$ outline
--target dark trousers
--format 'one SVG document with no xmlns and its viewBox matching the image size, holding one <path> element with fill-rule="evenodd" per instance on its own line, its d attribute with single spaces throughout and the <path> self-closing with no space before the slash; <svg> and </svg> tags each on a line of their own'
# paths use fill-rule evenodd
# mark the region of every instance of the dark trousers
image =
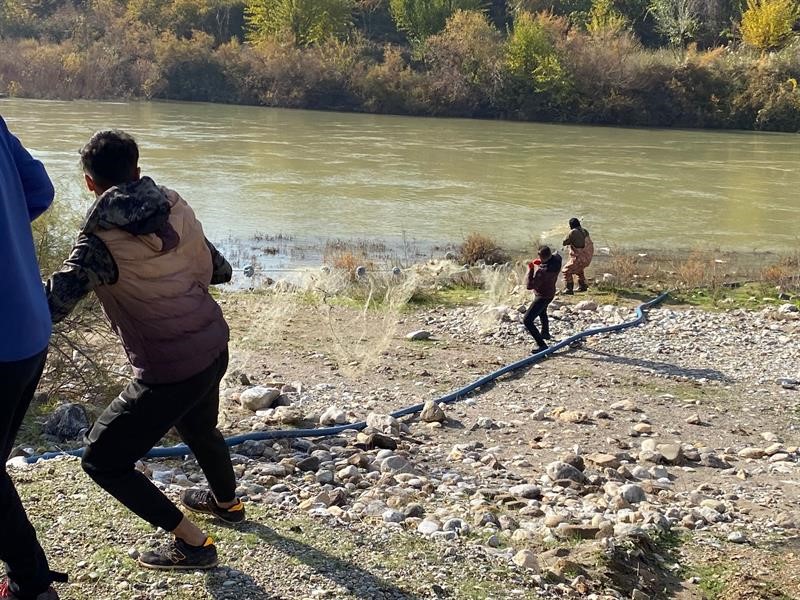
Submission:
<svg viewBox="0 0 800 600">
<path fill-rule="evenodd" d="M 547 307 L 552 302 L 552 298 L 535 298 L 533 302 L 526 312 L 523 319 L 523 323 L 527 330 L 532 335 L 538 346 L 542 347 L 546 345 L 543 336 L 549 337 L 549 322 L 547 314 Z M 535 324 L 535 320 L 538 316 L 540 320 L 542 329 L 541 334 Z"/>
<path fill-rule="evenodd" d="M 130 510 L 153 525 L 172 532 L 184 518 L 180 511 L 145 475 L 135 469 L 135 462 L 141 458 L 174 426 L 194 454 L 209 483 L 211 489 L 218 501 L 229 502 L 235 499 L 235 477 L 228 449 L 217 427 L 219 404 L 219 384 L 227 369 L 228 353 L 227 348 L 211 366 L 195 376 L 179 383 L 154 385 L 135 380 L 101 414 L 87 436 L 87 448 L 82 461 L 83 468 L 93 480 Z"/>
<path fill-rule="evenodd" d="M 0 460 L 0 559 L 7 564 L 7 571 L 12 590 L 20 597 L 34 597 L 47 589 L 53 580 L 44 552 L 37 540 L 36 533 L 28 519 L 16 490 L 6 470 L 6 463 L 12 450 L 17 433 L 32 399 L 44 367 L 47 354 L 47 350 L 31 358 L 14 362 L 0 362 Z"/>
</svg>

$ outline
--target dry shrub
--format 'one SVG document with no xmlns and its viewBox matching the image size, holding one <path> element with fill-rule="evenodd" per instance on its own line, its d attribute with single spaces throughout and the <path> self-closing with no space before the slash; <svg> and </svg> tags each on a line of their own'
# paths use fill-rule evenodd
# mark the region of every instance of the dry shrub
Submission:
<svg viewBox="0 0 800 600">
<path fill-rule="evenodd" d="M 118 340 L 106 323 L 96 299 L 93 295 L 84 301 L 63 321 L 55 326 L 50 342 L 50 353 L 45 373 L 39 387 L 49 394 L 72 400 L 105 401 L 111 394 L 115 394 L 127 370 L 123 367 L 126 363 Z M 33 227 L 35 243 L 42 273 L 45 278 L 60 268 L 62 261 L 68 257 L 80 223 L 80 215 L 63 204 L 57 201 L 50 210 L 34 222 Z"/>
<path fill-rule="evenodd" d="M 359 97 L 365 111 L 377 113 L 404 114 L 402 113 L 417 114 L 424 112 L 424 107 L 420 100 L 421 96 L 420 90 L 423 77 L 412 69 L 408 63 L 401 49 L 393 46 L 387 46 L 384 50 L 383 62 L 367 67 L 364 76 L 356 79 L 353 83 L 356 93 Z"/>
<path fill-rule="evenodd" d="M 363 257 L 358 257 L 351 252 L 345 252 L 335 255 L 331 258 L 331 263 L 334 268 L 352 273 L 354 274 L 358 266 L 363 265 Z"/>
<path fill-rule="evenodd" d="M 713 257 L 710 252 L 701 250 L 693 250 L 684 260 L 680 260 L 675 266 L 676 283 L 680 286 L 686 288 L 695 288 L 706 287 L 715 290 L 723 283 L 725 272 Z"/>
<path fill-rule="evenodd" d="M 778 262 L 764 267 L 761 272 L 761 280 L 769 284 L 781 288 L 782 291 L 800 291 L 800 249 L 795 253 L 788 256 L 781 257 Z"/>
<path fill-rule="evenodd" d="M 614 278 L 614 282 L 615 286 L 630 286 L 639 276 L 639 269 L 640 257 L 634 254 L 620 253 L 615 252 L 612 256 L 609 267 L 610 271 Z"/>
<path fill-rule="evenodd" d="M 486 264 L 499 264 L 507 262 L 509 258 L 507 252 L 500 247 L 492 238 L 483 234 L 473 232 L 466 237 L 460 249 L 460 254 L 464 263 L 469 264 L 476 264 L 482 262 Z"/>
</svg>

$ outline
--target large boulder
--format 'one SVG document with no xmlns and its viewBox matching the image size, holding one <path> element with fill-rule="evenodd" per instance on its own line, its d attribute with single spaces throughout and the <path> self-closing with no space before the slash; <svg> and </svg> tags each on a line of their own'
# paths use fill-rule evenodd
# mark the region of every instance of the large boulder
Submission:
<svg viewBox="0 0 800 600">
<path fill-rule="evenodd" d="M 45 434 L 53 436 L 61 440 L 68 440 L 80 438 L 87 431 L 90 426 L 88 415 L 85 408 L 82 405 L 71 403 L 59 405 L 50 416 L 44 425 L 43 430 Z"/>
</svg>

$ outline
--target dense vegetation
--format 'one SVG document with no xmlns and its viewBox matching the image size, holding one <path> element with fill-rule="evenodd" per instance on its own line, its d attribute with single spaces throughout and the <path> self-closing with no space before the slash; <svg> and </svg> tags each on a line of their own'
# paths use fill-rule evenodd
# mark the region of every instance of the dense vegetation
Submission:
<svg viewBox="0 0 800 600">
<path fill-rule="evenodd" d="M 708 127 L 800 131 L 800 44 L 797 33 L 799 0 L 0 0 L 0 93 L 38 98 L 159 98 L 391 113 L 661 126 Z"/>
</svg>

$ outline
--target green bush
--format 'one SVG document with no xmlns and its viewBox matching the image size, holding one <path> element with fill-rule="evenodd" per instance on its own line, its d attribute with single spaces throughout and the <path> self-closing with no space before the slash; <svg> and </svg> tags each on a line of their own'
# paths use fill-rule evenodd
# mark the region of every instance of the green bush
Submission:
<svg viewBox="0 0 800 600">
<path fill-rule="evenodd" d="M 352 15 L 355 7 L 352 0 L 247 0 L 245 15 L 248 39 L 255 42 L 288 36 L 299 45 L 319 44 L 333 37 L 343 36 L 352 25 Z"/>
<path fill-rule="evenodd" d="M 417 41 L 421 41 L 434 34 L 438 33 L 444 28 L 447 21 L 455 12 L 461 10 L 465 11 L 480 10 L 486 7 L 486 0 L 389 0 L 391 12 L 398 28 L 406 32 L 410 39 Z"/>
</svg>

